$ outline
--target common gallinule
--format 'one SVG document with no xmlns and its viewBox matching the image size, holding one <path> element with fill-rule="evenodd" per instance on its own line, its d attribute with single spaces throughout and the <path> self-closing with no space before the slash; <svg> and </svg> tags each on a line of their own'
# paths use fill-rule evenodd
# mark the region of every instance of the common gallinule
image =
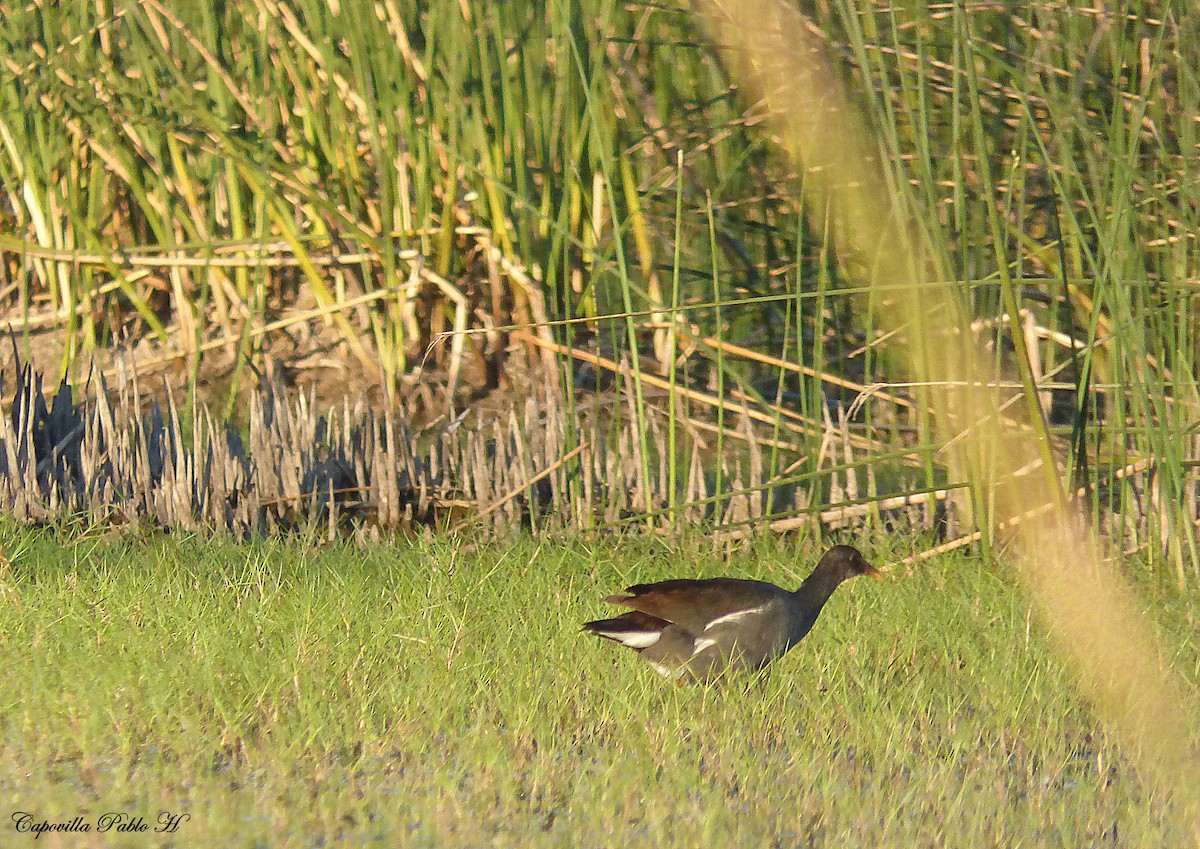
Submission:
<svg viewBox="0 0 1200 849">
<path fill-rule="evenodd" d="M 825 553 L 809 576 L 794 593 L 763 581 L 727 578 L 669 580 L 631 586 L 622 594 L 607 596 L 606 601 L 633 609 L 617 617 L 584 623 L 584 630 L 619 643 L 640 653 L 658 673 L 672 679 L 710 679 L 726 669 L 758 669 L 785 653 L 811 630 L 824 604 L 843 581 L 863 574 L 879 580 L 882 574 L 868 563 L 855 547 L 839 544 Z"/>
</svg>

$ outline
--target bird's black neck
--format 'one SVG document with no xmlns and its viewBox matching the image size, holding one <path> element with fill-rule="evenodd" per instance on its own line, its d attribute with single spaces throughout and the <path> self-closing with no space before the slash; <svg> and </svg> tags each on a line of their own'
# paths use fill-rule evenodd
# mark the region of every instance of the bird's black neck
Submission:
<svg viewBox="0 0 1200 849">
<path fill-rule="evenodd" d="M 795 593 L 803 606 L 814 611 L 819 611 L 835 591 L 842 581 L 841 577 L 828 571 L 818 568 L 806 579 Z"/>
</svg>

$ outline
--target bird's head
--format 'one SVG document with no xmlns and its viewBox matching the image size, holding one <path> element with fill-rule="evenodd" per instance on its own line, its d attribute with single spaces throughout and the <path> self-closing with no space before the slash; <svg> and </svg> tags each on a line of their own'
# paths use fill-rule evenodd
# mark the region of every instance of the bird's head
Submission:
<svg viewBox="0 0 1200 849">
<path fill-rule="evenodd" d="M 846 545 L 837 545 L 827 551 L 823 556 L 816 569 L 836 576 L 840 581 L 859 576 L 866 576 L 881 581 L 883 576 L 879 570 L 870 565 L 860 551 L 852 546 Z"/>
</svg>

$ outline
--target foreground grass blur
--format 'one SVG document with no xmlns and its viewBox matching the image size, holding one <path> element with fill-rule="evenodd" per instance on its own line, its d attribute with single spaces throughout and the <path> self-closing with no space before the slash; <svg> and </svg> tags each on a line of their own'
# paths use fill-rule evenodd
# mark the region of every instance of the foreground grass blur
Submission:
<svg viewBox="0 0 1200 849">
<path fill-rule="evenodd" d="M 764 674 L 707 688 L 669 686 L 633 657 L 577 633 L 580 622 L 602 611 L 601 595 L 631 582 L 680 575 L 736 574 L 796 585 L 816 557 L 815 543 L 760 542 L 727 556 L 706 541 L 540 544 L 524 539 L 474 548 L 448 541 L 357 551 L 265 543 L 243 547 L 172 538 L 133 542 L 8 529 L 2 542 L 12 564 L 0 573 L 0 653 L 9 660 L 0 688 L 0 787 L 12 810 L 3 811 L 4 844 L 16 837 L 10 814 L 22 810 L 51 823 L 118 810 L 154 823 L 163 810 L 191 815 L 171 838 L 177 846 L 313 846 L 336 840 L 384 845 L 917 845 L 1168 846 L 1179 842 L 1162 801 L 1146 793 L 1073 693 L 1071 676 L 1050 653 L 1037 620 L 1002 571 L 964 555 L 947 556 L 908 576 L 897 570 L 882 584 L 855 583 L 834 597 L 810 638 Z M 1200 659 L 1194 635 L 1200 604 L 1133 564 L 1140 605 L 1155 609 L 1170 657 L 1196 701 Z M 42 835 L 50 846 L 161 845 L 163 835 L 101 835 Z M 886 548 L 857 540 L 880 565 L 894 559 Z"/>
</svg>

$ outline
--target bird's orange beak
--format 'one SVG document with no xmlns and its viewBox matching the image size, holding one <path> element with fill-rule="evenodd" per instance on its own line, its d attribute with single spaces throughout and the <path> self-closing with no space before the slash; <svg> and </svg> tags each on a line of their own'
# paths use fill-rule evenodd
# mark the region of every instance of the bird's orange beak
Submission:
<svg viewBox="0 0 1200 849">
<path fill-rule="evenodd" d="M 882 581 L 884 578 L 884 573 L 873 567 L 868 567 L 868 570 L 862 573 L 863 575 L 871 578 L 877 581 Z"/>
</svg>

